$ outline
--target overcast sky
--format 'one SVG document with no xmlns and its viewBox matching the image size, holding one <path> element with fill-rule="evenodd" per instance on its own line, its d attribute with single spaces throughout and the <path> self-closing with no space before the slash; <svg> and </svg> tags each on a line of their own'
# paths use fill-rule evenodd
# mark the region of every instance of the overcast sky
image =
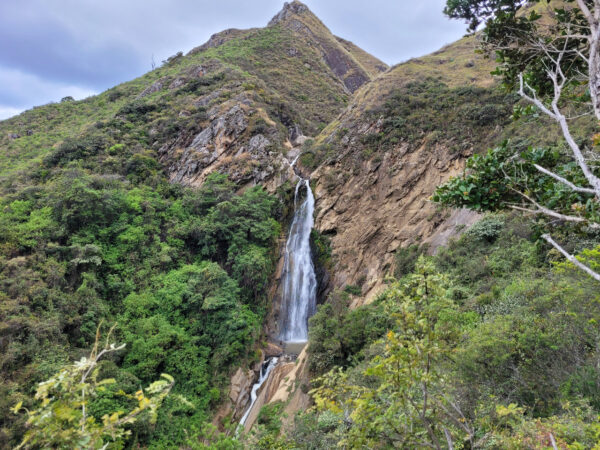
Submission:
<svg viewBox="0 0 600 450">
<path fill-rule="evenodd" d="M 227 28 L 263 27 L 283 6 L 283 0 L 0 0 L 0 120 L 37 105 L 59 100 L 68 95 L 81 99 L 143 74 L 151 69 L 152 57 L 158 63 L 178 51 L 185 52 L 203 43 L 214 33 Z M 352 41 L 390 65 L 429 53 L 461 37 L 466 29 L 462 23 L 448 20 L 441 13 L 446 0 L 304 0 L 305 4 L 337 35 Z"/>
</svg>

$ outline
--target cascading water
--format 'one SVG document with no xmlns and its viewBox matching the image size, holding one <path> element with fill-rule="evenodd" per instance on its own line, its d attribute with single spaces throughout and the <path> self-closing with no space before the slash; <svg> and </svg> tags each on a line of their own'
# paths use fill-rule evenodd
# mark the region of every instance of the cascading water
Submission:
<svg viewBox="0 0 600 450">
<path fill-rule="evenodd" d="M 261 368 L 259 376 L 259 380 L 253 386 L 251 392 L 251 399 L 250 404 L 241 420 L 240 419 L 239 425 L 243 427 L 256 401 L 257 397 L 257 392 L 265 381 L 266 381 L 273 368 L 277 365 L 278 358 L 274 357 L 264 362 Z"/>
<path fill-rule="evenodd" d="M 296 187 L 294 201 L 295 211 L 285 248 L 284 259 L 284 268 L 282 276 L 282 289 L 280 329 L 280 339 L 287 344 L 299 344 L 304 345 L 308 339 L 308 319 L 314 314 L 316 307 L 316 294 L 317 284 L 310 246 L 310 235 L 314 222 L 313 218 L 315 199 L 310 187 L 309 180 L 301 178 Z M 240 422 L 238 430 L 242 430 L 256 402 L 259 389 L 268 379 L 271 372 L 278 365 L 278 358 L 272 358 L 265 361 L 261 368 L 258 381 L 251 390 L 251 402 Z M 305 199 L 299 204 L 299 196 L 306 189 Z M 298 156 L 289 164 L 293 169 Z M 287 353 L 295 347 L 286 345 Z"/>
<path fill-rule="evenodd" d="M 317 282 L 310 247 L 310 235 L 314 222 L 313 216 L 315 200 L 308 179 L 301 179 L 297 184 L 294 199 L 295 211 L 285 248 L 284 261 L 282 300 L 280 331 L 280 339 L 287 343 L 306 342 L 308 338 L 308 319 L 315 311 Z M 298 205 L 299 195 L 304 187 L 306 191 L 306 198 Z"/>
</svg>

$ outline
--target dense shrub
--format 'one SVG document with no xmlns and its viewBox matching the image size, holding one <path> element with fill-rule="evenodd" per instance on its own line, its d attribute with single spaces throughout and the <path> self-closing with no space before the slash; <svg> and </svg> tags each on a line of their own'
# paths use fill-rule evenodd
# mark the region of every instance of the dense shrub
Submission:
<svg viewBox="0 0 600 450">
<path fill-rule="evenodd" d="M 428 248 L 428 245 L 422 245 L 414 244 L 404 248 L 399 248 L 396 252 L 395 258 L 394 275 L 399 278 L 410 273 L 414 270 L 416 262 L 419 256 L 427 252 Z"/>
<path fill-rule="evenodd" d="M 50 166 L 63 165 L 71 161 L 87 158 L 96 155 L 106 147 L 106 139 L 100 135 L 91 135 L 78 138 L 68 138 L 52 153 L 45 158 L 46 165 Z"/>
<path fill-rule="evenodd" d="M 235 186 L 221 175 L 210 176 L 204 187 L 196 191 L 171 185 L 161 179 L 157 164 L 150 154 L 135 154 L 124 163 L 129 179 L 88 174 L 84 169 L 57 169 L 52 178 L 36 189 L 0 200 L 0 281 L 2 288 L 0 322 L 13 325 L 4 331 L 9 338 L 1 341 L 0 375 L 26 386 L 51 375 L 78 349 L 85 349 L 93 342 L 99 321 L 118 321 L 117 332 L 128 345 L 119 368 L 114 368 L 111 377 L 127 381 L 134 389 L 165 372 L 176 377 L 175 392 L 186 396 L 187 402 L 166 400 L 155 426 L 140 420 L 133 429 L 136 441 L 161 447 L 179 445 L 187 439 L 186 430 L 203 427 L 210 409 L 218 403 L 229 366 L 246 358 L 248 348 L 256 341 L 266 309 L 266 291 L 274 263 L 274 243 L 281 229 L 276 219 L 279 210 L 278 201 L 258 187 L 237 195 Z M 120 404 L 118 397 L 108 391 L 90 406 L 97 414 Z M 7 408 L 0 417 L 4 424 L 14 420 Z M 158 177 L 158 184 L 149 187 L 144 181 Z M 169 423 L 172 416 L 178 416 L 177 427 Z M 17 393 L 8 392 L 9 400 Z"/>
<path fill-rule="evenodd" d="M 577 446 L 582 442 L 596 443 L 596 419 L 599 412 L 600 384 L 594 365 L 598 357 L 600 298 L 596 282 L 563 262 L 552 267 L 547 266 L 545 250 L 535 244 L 535 233 L 527 220 L 514 215 L 489 215 L 428 260 L 428 271 L 412 265 L 416 247 L 403 255 L 404 267 L 413 267 L 399 282 L 393 283 L 375 303 L 349 311 L 347 293 L 334 293 L 311 320 L 309 351 L 309 367 L 318 374 L 333 370 L 312 384 L 316 410 L 299 416 L 291 435 L 298 442 L 328 442 L 346 438 L 349 444 L 401 439 L 405 443 L 423 423 L 423 413 L 429 422 L 443 427 L 460 441 L 472 441 L 476 438 L 517 449 L 525 442 L 539 442 L 540 433 L 553 433 L 557 441 Z M 598 252 L 588 250 L 580 256 L 593 267 L 599 265 Z M 430 406 L 415 416 L 412 407 L 422 401 L 426 388 Z M 466 428 L 454 426 L 461 421 L 468 423 L 473 435 L 464 435 Z M 398 323 L 378 322 L 383 317 L 397 317 Z M 350 318 L 357 327 L 374 333 L 359 333 L 349 322 Z M 439 311 L 434 308 L 440 300 L 445 306 Z M 330 419 L 329 426 L 322 429 L 319 424 Z M 429 326 L 422 316 L 436 323 Z M 410 285 L 415 278 L 420 280 L 417 286 Z M 432 271 L 435 265 L 441 274 Z"/>
<path fill-rule="evenodd" d="M 335 366 L 345 367 L 354 364 L 363 357 L 362 350 L 379 338 L 392 326 L 393 321 L 384 311 L 383 305 L 379 302 L 354 310 L 349 309 L 349 297 L 346 292 L 334 291 L 329 297 L 326 303 L 319 307 L 317 312 L 310 320 L 309 333 L 310 337 L 308 351 L 310 356 L 309 363 L 310 370 L 317 375 L 326 372 Z"/>
<path fill-rule="evenodd" d="M 363 136 L 364 146 L 386 148 L 403 140 L 413 146 L 429 135 L 429 141 L 443 141 L 453 150 L 457 152 L 487 140 L 490 128 L 507 123 L 511 117 L 513 105 L 516 101 L 516 96 L 506 94 L 496 90 L 478 87 L 464 87 L 452 88 L 437 80 L 429 78 L 424 80 L 409 82 L 391 94 L 382 108 L 371 111 L 374 116 L 384 116 L 383 127 L 380 133 Z M 470 129 L 470 136 L 465 136 L 464 129 Z M 441 129 L 444 133 L 436 133 Z"/>
</svg>

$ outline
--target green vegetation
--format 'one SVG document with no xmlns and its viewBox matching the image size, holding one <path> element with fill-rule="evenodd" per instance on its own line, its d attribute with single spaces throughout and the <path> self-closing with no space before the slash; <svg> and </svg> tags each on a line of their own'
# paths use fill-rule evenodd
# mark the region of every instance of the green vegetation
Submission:
<svg viewBox="0 0 600 450">
<path fill-rule="evenodd" d="M 125 345 L 117 346 L 110 342 L 112 328 L 108 334 L 104 348 L 99 348 L 98 334 L 91 354 L 75 364 L 68 366 L 49 379 L 39 384 L 34 398 L 42 403 L 35 409 L 27 411 L 27 422 L 28 430 L 18 448 L 34 449 L 39 448 L 122 448 L 124 438 L 132 433 L 125 425 L 136 423 L 139 415 L 152 424 L 156 421 L 157 411 L 174 384 L 174 380 L 170 375 L 162 374 L 160 379 L 144 389 L 140 389 L 131 396 L 120 390 L 119 395 L 137 405 L 128 414 L 121 410 L 108 410 L 101 417 L 97 409 L 89 409 L 90 404 L 95 405 L 107 388 L 116 384 L 116 380 L 108 378 L 99 379 L 98 361 L 104 356 L 123 349 Z M 21 401 L 12 410 L 15 414 L 19 413 L 22 407 Z"/>
<path fill-rule="evenodd" d="M 304 133 L 313 133 L 332 119 L 348 101 L 347 93 L 313 45 L 284 25 L 266 28 L 233 33 L 222 45 L 199 48 L 184 57 L 180 52 L 163 62 L 162 66 L 137 79 L 80 102 L 66 96 L 61 102 L 38 107 L 0 123 L 0 407 L 0 448 L 18 445 L 26 431 L 26 415 L 9 412 L 16 403 L 33 412 L 35 385 L 70 367 L 69 361 L 80 358 L 93 342 L 98 323 L 117 323 L 115 338 L 127 345 L 124 350 L 98 363 L 98 378 L 115 379 L 90 399 L 87 408 L 100 424 L 104 415 L 133 409 L 132 398 L 140 387 L 154 382 L 164 371 L 174 378 L 173 394 L 165 399 L 154 421 L 145 415 L 123 426 L 124 445 L 157 448 L 188 446 L 202 448 L 199 438 L 209 445 L 238 445 L 207 426 L 215 409 L 223 403 L 232 366 L 253 364 L 254 352 L 269 305 L 266 294 L 274 269 L 276 242 L 290 207 L 259 187 L 240 189 L 224 175 L 214 173 L 197 190 L 172 184 L 164 168 L 173 163 L 164 149 L 173 144 L 175 153 L 185 147 L 221 113 L 235 104 L 241 105 L 248 123 L 236 145 L 260 133 L 269 138 L 269 152 L 283 152 L 290 126 L 298 124 Z M 256 169 L 256 161 L 249 158 L 234 169 L 242 172 Z M 290 187 L 283 186 L 277 193 L 286 202 Z M 316 244 L 326 252 L 322 241 Z"/>
<path fill-rule="evenodd" d="M 507 124 L 517 98 L 515 95 L 508 95 L 494 89 L 475 87 L 459 87 L 451 88 L 434 78 L 409 82 L 389 95 L 381 110 L 377 109 L 371 112 L 374 117 L 382 116 L 384 120 L 381 130 L 378 134 L 368 134 L 363 137 L 362 142 L 365 147 L 375 149 L 386 149 L 401 142 L 416 146 L 425 138 L 432 144 L 443 142 L 449 145 L 450 152 L 459 153 L 489 140 L 489 130 Z M 469 129 L 469 134 L 465 136 L 465 129 Z"/>
<path fill-rule="evenodd" d="M 2 285 L 0 319 L 3 329 L 0 396 L 3 404 L 1 445 L 15 444 L 23 432 L 24 417 L 12 415 L 9 408 L 20 400 L 27 409 L 32 406 L 24 395 L 92 344 L 99 321 L 118 322 L 117 337 L 128 345 L 123 353 L 101 363 L 100 368 L 129 396 L 165 372 L 176 378 L 173 392 L 189 399 L 183 403 L 168 397 L 155 422 L 144 419 L 126 427 L 131 433 L 130 442 L 160 448 L 181 445 L 193 430 L 200 432 L 223 397 L 229 366 L 241 363 L 258 338 L 267 307 L 266 290 L 274 264 L 275 242 L 280 233 L 281 208 L 278 200 L 257 187 L 236 194 L 237 188 L 225 175 L 212 174 L 201 189 L 193 190 L 170 184 L 160 168 L 155 151 L 149 149 L 148 123 L 164 137 L 171 134 L 168 117 L 156 103 L 137 100 L 122 105 L 115 116 L 98 123 L 83 134 L 68 138 L 35 163 L 27 174 L 8 172 L 0 194 L 0 281 Z M 127 407 L 123 396 L 109 387 L 88 405 L 100 420 L 104 413 Z M 202 120 L 204 110 L 199 110 L 188 118 L 171 124 L 176 129 L 191 120 Z"/>
<path fill-rule="evenodd" d="M 598 206 L 592 195 L 573 191 L 549 176 L 541 173 L 535 168 L 536 164 L 554 171 L 558 175 L 576 184 L 585 183 L 585 178 L 575 163 L 561 146 L 536 148 L 530 147 L 520 152 L 508 140 L 483 155 L 475 155 L 467 161 L 467 171 L 439 187 L 433 197 L 434 201 L 451 206 L 464 206 L 480 211 L 493 211 L 519 204 L 523 198 L 520 192 L 525 191 L 527 196 L 536 198 L 538 202 L 548 205 L 557 211 L 566 212 L 574 209 L 583 216 L 592 221 L 598 221 Z"/>
<path fill-rule="evenodd" d="M 446 14 L 468 20 L 472 29 L 485 20 L 483 35 L 484 48 L 496 50 L 498 65 L 496 73 L 503 76 L 504 86 L 517 87 L 527 106 L 514 109 L 516 119 L 529 114 L 545 116 L 555 122 L 561 134 L 560 142 L 544 147 L 530 147 L 524 150 L 507 142 L 482 156 L 475 156 L 468 161 L 466 171 L 438 188 L 432 199 L 445 205 L 462 206 L 481 211 L 492 211 L 509 208 L 539 217 L 538 226 L 548 232 L 540 236 L 580 269 L 599 282 L 600 275 L 565 247 L 565 233 L 593 239 L 599 226 L 598 205 L 600 198 L 600 181 L 597 162 L 598 128 L 594 120 L 600 119 L 600 97 L 596 81 L 595 49 L 599 42 L 596 22 L 592 20 L 600 5 L 568 1 L 550 5 L 545 12 L 531 4 L 515 0 L 500 3 L 486 0 L 450 0 L 446 9 Z M 570 119 L 578 114 L 591 117 L 592 125 L 581 129 Z M 575 28 L 582 30 L 576 36 L 570 32 Z M 556 40 L 564 41 L 558 46 L 553 45 Z"/>
<path fill-rule="evenodd" d="M 392 322 L 385 313 L 383 306 L 380 301 L 365 307 L 354 310 L 349 309 L 350 298 L 347 292 L 334 291 L 329 297 L 327 302 L 318 308 L 317 312 L 310 320 L 309 336 L 310 338 L 308 350 L 310 354 L 309 366 L 311 371 L 316 374 L 321 374 L 327 372 L 335 366 L 344 367 L 351 365 L 362 359 L 364 350 L 388 330 Z"/>
<path fill-rule="evenodd" d="M 414 151 L 424 144 L 433 151 L 438 146 L 443 146 L 451 157 L 467 154 L 498 142 L 509 127 L 518 99 L 517 94 L 509 94 L 493 86 L 452 86 L 439 77 L 431 77 L 413 80 L 404 80 L 392 71 L 395 82 L 388 92 L 368 101 L 365 113 L 357 118 L 347 117 L 342 121 L 343 127 L 338 123 L 329 126 L 316 141 L 306 141 L 300 163 L 307 168 L 316 168 L 321 164 L 335 161 L 344 153 L 344 163 L 354 166 L 364 161 L 381 162 L 385 153 Z M 373 125 L 368 133 L 358 131 L 366 122 Z M 373 83 L 385 83 L 384 78 Z M 525 132 L 528 139 L 532 133 Z"/>
<path fill-rule="evenodd" d="M 349 448 L 433 447 L 445 449 L 450 438 L 455 448 L 543 448 L 550 445 L 550 433 L 560 447 L 591 448 L 598 442 L 597 416 L 600 412 L 600 390 L 595 365 L 600 314 L 597 283 L 568 264 L 553 262 L 557 255 L 536 243 L 536 234 L 526 220 L 516 215 L 489 215 L 433 257 L 420 256 L 412 270 L 404 272 L 374 303 L 349 311 L 347 294 L 335 292 L 311 320 L 309 364 L 315 375 L 326 374 L 312 382 L 314 407 L 296 418 L 294 428 L 279 442 L 297 448 L 328 448 L 339 441 Z M 597 254 L 587 254 L 588 261 L 600 264 Z"/>
<path fill-rule="evenodd" d="M 277 216 L 278 202 L 258 187 L 237 195 L 234 186 L 222 175 L 213 175 L 199 191 L 183 189 L 152 178 L 156 185 L 134 184 L 122 178 L 93 175 L 80 168 L 56 169 L 47 180 L 36 187 L 5 195 L 2 201 L 2 270 L 0 274 L 4 289 L 1 314 L 5 337 L 1 369 L 5 382 L 2 386 L 6 406 L 20 398 L 18 392 L 47 376 L 90 344 L 97 324 L 103 319 L 120 323 L 117 332 L 128 347 L 111 377 L 126 380 L 131 388 L 150 382 L 164 370 L 176 378 L 175 392 L 183 394 L 189 399 L 188 405 L 166 403 L 155 426 L 137 424 L 134 433 L 135 440 L 161 446 L 175 445 L 186 437 L 184 430 L 207 419 L 210 408 L 218 404 L 229 366 L 241 361 L 257 338 L 266 309 L 266 285 L 273 268 L 275 240 L 280 232 Z M 13 420 L 6 408 L 3 419 L 9 423 Z M 175 423 L 169 418 L 174 414 L 181 418 Z"/>
<path fill-rule="evenodd" d="M 219 46 L 198 53 L 205 60 L 214 58 L 240 70 L 248 80 L 245 85 L 245 90 L 253 90 L 258 100 L 266 104 L 269 115 L 280 120 L 286 127 L 296 123 L 308 135 L 316 133 L 318 123 L 331 121 L 349 99 L 342 87 L 337 83 L 332 82 L 329 68 L 322 59 L 320 53 L 311 45 L 306 45 L 305 37 L 294 33 L 288 27 L 277 25 L 270 27 L 246 32 L 243 39 L 232 39 Z"/>
<path fill-rule="evenodd" d="M 423 60 L 412 60 L 383 75 L 372 88 L 358 91 L 348 119 L 333 120 L 350 99 L 322 56 L 337 42 L 314 16 L 306 15 L 310 36 L 281 23 L 264 29 L 225 32 L 209 45 L 167 59 L 161 68 L 90 99 L 41 106 L 0 124 L 0 447 L 51 448 L 334 448 L 596 448 L 600 445 L 599 284 L 564 260 L 561 254 L 538 238 L 550 228 L 566 250 L 593 271 L 600 271 L 599 203 L 591 189 L 570 189 L 569 183 L 583 187 L 590 178 L 536 111 L 481 79 L 482 68 L 471 69 L 470 37 Z M 311 319 L 308 366 L 313 378 L 310 388 L 299 382 L 294 387 L 310 393 L 312 404 L 283 433 L 285 403 L 264 405 L 252 433 L 239 439 L 221 433 L 209 422 L 225 400 L 233 368 L 253 366 L 269 306 L 268 292 L 275 268 L 277 241 L 290 212 L 292 184 L 280 186 L 277 198 L 258 186 L 241 189 L 226 174 L 251 172 L 259 162 L 250 158 L 234 166 L 231 158 L 196 189 L 173 184 L 166 169 L 217 116 L 237 104 L 247 120 L 235 146 L 260 134 L 269 138 L 268 153 L 285 153 L 290 126 L 297 125 L 307 134 L 324 133 L 306 142 L 299 163 L 307 170 L 335 160 L 343 162 L 323 179 L 328 192 L 364 162 L 372 170 L 392 151 L 411 151 L 426 144 L 433 152 L 445 147 L 449 158 L 474 152 L 465 173 L 439 187 L 432 199 L 447 206 L 463 206 L 489 214 L 431 257 L 425 244 L 398 249 L 388 287 L 372 303 L 351 309 L 364 290 L 361 281 L 332 292 Z M 484 39 L 488 49 L 505 43 L 507 25 L 532 34 L 543 17 L 533 10 L 519 16 L 520 0 L 449 0 L 446 14 L 468 20 L 472 29 L 485 22 Z M 499 47 L 505 86 L 514 86 L 518 70 L 527 69 L 526 81 L 543 95 L 550 90 L 539 74 L 549 60 L 514 46 Z M 334 264 L 329 236 L 312 231 L 311 240 L 320 291 Z M 594 154 L 600 141 L 593 118 L 571 121 L 576 144 Z M 501 211 L 523 206 L 524 199 L 575 219 L 540 214 L 534 221 Z M 590 102 L 590 93 L 573 81 L 562 98 L 576 115 Z M 347 73 L 348 78 L 363 66 L 377 74 L 377 61 L 350 43 L 341 41 L 358 65 Z M 124 346 L 98 345 L 101 323 L 116 323 L 109 333 Z M 558 10 L 559 29 L 569 22 L 586 25 L 580 13 Z M 576 51 L 565 62 L 574 74 L 581 70 Z M 377 132 L 358 136 L 358 120 Z M 591 158 L 591 173 L 598 175 L 598 162 Z M 461 69 L 437 76 L 440 67 Z"/>
</svg>

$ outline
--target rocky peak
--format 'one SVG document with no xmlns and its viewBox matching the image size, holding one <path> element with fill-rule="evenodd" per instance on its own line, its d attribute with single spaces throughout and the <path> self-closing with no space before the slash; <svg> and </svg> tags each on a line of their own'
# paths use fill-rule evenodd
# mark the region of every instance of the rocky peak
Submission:
<svg viewBox="0 0 600 450">
<path fill-rule="evenodd" d="M 286 20 L 294 15 L 300 15 L 306 12 L 310 12 L 309 8 L 301 2 L 295 0 L 291 2 L 285 2 L 283 9 L 279 13 L 274 16 L 268 24 L 268 26 L 273 26 Z"/>
</svg>

